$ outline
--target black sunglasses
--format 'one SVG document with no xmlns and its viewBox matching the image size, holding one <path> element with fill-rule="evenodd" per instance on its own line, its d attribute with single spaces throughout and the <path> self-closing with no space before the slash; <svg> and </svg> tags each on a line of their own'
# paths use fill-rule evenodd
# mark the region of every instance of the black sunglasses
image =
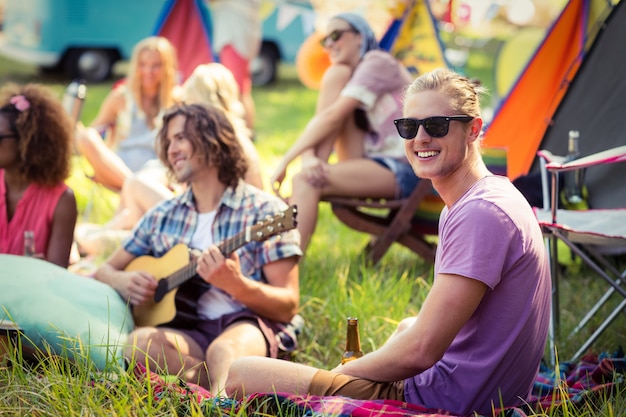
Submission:
<svg viewBox="0 0 626 417">
<path fill-rule="evenodd" d="M 454 120 L 464 122 L 468 122 L 474 119 L 474 117 L 463 115 L 456 115 L 454 116 L 437 116 L 429 117 L 424 119 L 408 118 L 395 119 L 394 123 L 400 136 L 403 138 L 408 140 L 416 137 L 420 125 L 423 125 L 425 131 L 430 137 L 439 138 L 446 136 L 448 134 L 450 121 Z"/>
<path fill-rule="evenodd" d="M 0 135 L 0 141 L 7 138 L 16 138 L 17 136 L 17 135 L 13 133 L 8 133 L 10 134 L 6 134 Z"/>
<path fill-rule="evenodd" d="M 333 43 L 338 41 L 342 36 L 345 33 L 350 32 L 354 33 L 358 33 L 357 31 L 351 28 L 350 29 L 346 29 L 340 30 L 341 29 L 334 30 L 330 33 L 322 38 L 320 41 L 320 45 L 324 47 L 327 41 L 327 40 L 331 39 Z"/>
</svg>

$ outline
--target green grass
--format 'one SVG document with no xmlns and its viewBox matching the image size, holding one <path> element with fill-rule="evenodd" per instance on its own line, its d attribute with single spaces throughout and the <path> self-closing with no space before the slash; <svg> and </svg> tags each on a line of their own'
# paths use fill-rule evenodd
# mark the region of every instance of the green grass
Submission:
<svg viewBox="0 0 626 417">
<path fill-rule="evenodd" d="M 301 267 L 301 312 L 307 323 L 294 361 L 330 369 L 339 363 L 345 340 L 345 320 L 347 316 L 358 316 L 360 323 L 362 348 L 366 353 L 380 347 L 402 318 L 416 314 L 432 283 L 432 267 L 401 246 L 395 244 L 377 267 L 367 267 L 359 256 L 369 237 L 348 229 L 334 217 L 326 204 L 322 204 L 317 230 Z M 35 371 L 18 366 L 0 369 L 0 415 L 30 415 L 42 416 L 73 415 L 107 416 L 112 415 L 152 416 L 189 414 L 201 415 L 199 410 L 181 410 L 179 404 L 172 399 L 155 405 L 147 387 L 122 371 L 112 379 L 95 372 L 87 362 L 70 367 L 61 359 L 40 365 Z M 265 172 L 269 173 L 273 164 L 297 137 L 314 111 L 316 93 L 301 86 L 292 67 L 283 67 L 278 84 L 253 90 L 257 113 L 256 143 L 262 158 Z M 581 307 L 592 304 L 592 300 L 600 296 L 605 286 L 586 268 L 570 268 L 561 283 L 563 335 L 572 329 Z M 47 84 L 61 95 L 69 80 L 39 75 L 34 68 L 0 60 L 0 84 L 10 81 L 22 83 L 35 81 Z M 548 410 L 542 415 L 626 417 L 626 394 L 623 390 L 601 401 L 598 408 Z M 621 314 L 606 333 L 593 346 L 594 352 L 611 351 L 624 342 L 626 314 Z M 111 87 L 112 82 L 89 86 L 82 120 L 87 124 L 94 118 L 100 103 Z M 571 339 L 564 338 L 558 343 L 559 357 L 567 359 L 574 353 L 574 345 L 590 334 L 591 330 L 585 330 Z M 599 325 L 595 320 L 589 328 Z"/>
</svg>

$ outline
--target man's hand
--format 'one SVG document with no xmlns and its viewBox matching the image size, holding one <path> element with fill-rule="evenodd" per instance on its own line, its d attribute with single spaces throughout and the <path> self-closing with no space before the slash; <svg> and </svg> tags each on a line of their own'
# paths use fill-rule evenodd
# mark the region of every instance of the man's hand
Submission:
<svg viewBox="0 0 626 417">
<path fill-rule="evenodd" d="M 230 257 L 225 258 L 217 246 L 213 245 L 204 251 L 198 260 L 196 270 L 200 277 L 208 283 L 232 295 L 235 290 L 242 279 L 240 264 L 238 255 L 234 252 Z"/>
<path fill-rule="evenodd" d="M 142 271 L 135 271 L 124 273 L 124 277 L 120 282 L 119 291 L 123 298 L 129 301 L 131 305 L 141 305 L 154 298 L 155 291 L 158 283 L 154 276 Z"/>
</svg>

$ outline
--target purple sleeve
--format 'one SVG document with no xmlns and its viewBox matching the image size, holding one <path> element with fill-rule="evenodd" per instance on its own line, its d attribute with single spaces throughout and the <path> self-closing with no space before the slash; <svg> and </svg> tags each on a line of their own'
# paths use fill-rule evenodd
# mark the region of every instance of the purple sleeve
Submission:
<svg viewBox="0 0 626 417">
<path fill-rule="evenodd" d="M 504 271 L 508 268 L 511 260 L 521 256 L 522 250 L 518 229 L 508 215 L 496 205 L 488 201 L 482 200 L 472 200 L 459 207 L 442 220 L 446 223 L 440 238 L 441 245 L 438 257 L 438 267 L 436 273 L 456 274 L 481 281 L 493 289 L 500 281 Z"/>
</svg>

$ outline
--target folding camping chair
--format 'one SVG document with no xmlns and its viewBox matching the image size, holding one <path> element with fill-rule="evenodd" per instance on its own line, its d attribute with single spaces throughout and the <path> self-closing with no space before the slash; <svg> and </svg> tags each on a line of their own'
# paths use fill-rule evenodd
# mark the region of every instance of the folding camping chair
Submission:
<svg viewBox="0 0 626 417">
<path fill-rule="evenodd" d="M 437 222 L 443 203 L 434 191 L 429 180 L 421 180 L 413 191 L 407 198 L 390 200 L 378 199 L 364 199 L 337 197 L 328 197 L 323 200 L 330 203 L 333 213 L 339 220 L 352 229 L 372 235 L 371 239 L 364 249 L 364 257 L 369 264 L 375 265 L 387 251 L 393 242 L 398 242 L 414 252 L 426 261 L 433 264 L 435 258 L 436 244 L 427 240 L 427 236 L 437 234 Z M 415 215 L 419 208 L 425 216 L 416 219 Z"/>
<path fill-rule="evenodd" d="M 621 272 L 606 259 L 609 254 L 626 253 L 626 208 L 577 210 L 567 210 L 558 208 L 559 190 L 558 182 L 560 173 L 620 162 L 626 162 L 626 146 L 620 146 L 566 163 L 562 157 L 558 157 L 545 150 L 538 153 L 542 168 L 542 182 L 544 194 L 544 208 L 536 210 L 539 223 L 543 229 L 550 258 L 553 288 L 550 338 L 551 360 L 555 363 L 555 340 L 558 334 L 560 321 L 559 290 L 559 274 L 557 250 L 557 240 L 561 241 L 587 265 L 609 284 L 609 288 L 600 299 L 584 316 L 572 333 L 577 333 L 588 323 L 591 318 L 599 314 L 600 308 L 616 293 L 624 299 L 611 311 L 600 325 L 575 353 L 571 360 L 576 360 L 593 344 L 626 306 L 626 289 L 622 284 L 626 276 L 626 270 Z M 548 193 L 548 172 L 552 178 L 550 190 Z"/>
<path fill-rule="evenodd" d="M 379 199 L 328 197 L 323 200 L 330 203 L 333 213 L 339 220 L 352 229 L 369 234 L 373 236 L 363 251 L 367 262 L 374 265 L 380 260 L 394 242 L 401 244 L 409 249 L 428 262 L 433 263 L 435 258 L 436 240 L 428 237 L 438 235 L 438 219 L 444 204 L 433 188 L 430 181 L 422 179 L 414 190 L 407 198 L 388 200 Z M 499 175 L 507 175 L 507 150 L 503 148 L 483 148 L 483 159 L 492 173 Z"/>
</svg>

